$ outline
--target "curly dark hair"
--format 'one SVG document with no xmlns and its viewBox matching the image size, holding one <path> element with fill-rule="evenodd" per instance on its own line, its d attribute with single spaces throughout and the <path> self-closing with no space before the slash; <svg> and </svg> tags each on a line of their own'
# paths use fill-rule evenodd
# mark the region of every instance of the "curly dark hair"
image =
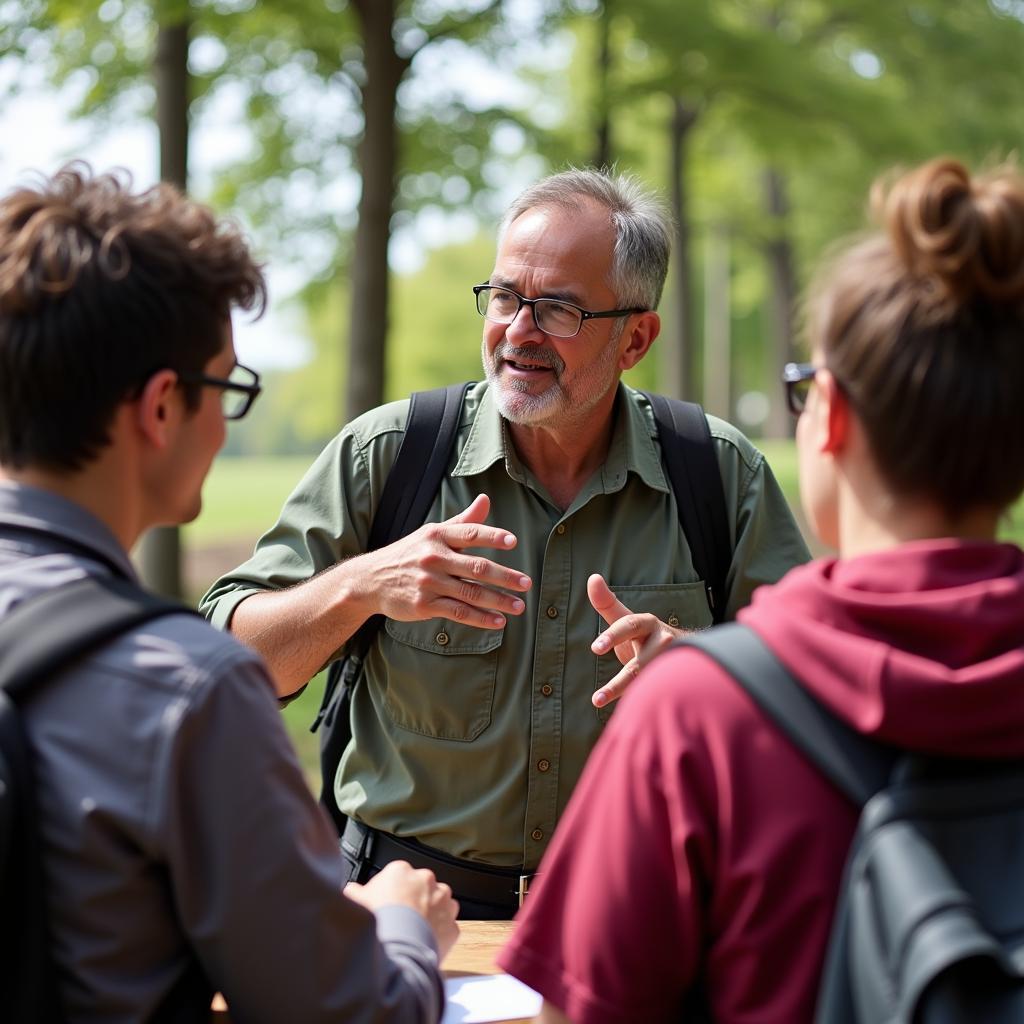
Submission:
<svg viewBox="0 0 1024 1024">
<path fill-rule="evenodd" d="M 261 265 L 255 262 L 239 229 L 165 183 L 133 193 L 130 174 L 120 171 L 95 176 L 87 164 L 74 161 L 35 187 L 19 187 L 0 200 L 0 463 L 17 469 L 33 466 L 61 471 L 77 471 L 109 442 L 108 429 L 118 404 L 138 393 L 152 374 L 167 367 L 184 376 L 197 374 L 222 350 L 233 306 L 262 313 L 266 303 L 266 286 Z M 182 385 L 188 409 L 198 407 L 198 385 Z"/>
</svg>

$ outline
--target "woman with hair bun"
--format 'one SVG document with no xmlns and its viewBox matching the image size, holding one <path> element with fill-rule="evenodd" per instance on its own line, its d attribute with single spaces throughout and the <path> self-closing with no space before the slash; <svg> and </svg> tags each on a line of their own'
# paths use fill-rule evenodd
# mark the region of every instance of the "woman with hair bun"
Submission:
<svg viewBox="0 0 1024 1024">
<path fill-rule="evenodd" d="M 816 278 L 806 306 L 810 362 L 786 368 L 787 398 L 796 416 L 802 504 L 812 530 L 839 554 L 793 570 L 779 584 L 762 587 L 740 617 L 817 700 L 860 733 L 923 754 L 999 759 L 1024 758 L 1024 552 L 996 539 L 997 525 L 1024 486 L 1024 178 L 1009 165 L 975 177 L 954 160 L 940 158 L 874 189 L 871 200 L 882 230 L 844 246 Z M 859 810 L 817 772 L 724 670 L 695 648 L 674 648 L 647 667 L 628 693 L 587 766 L 500 963 L 546 998 L 541 1020 L 596 1023 L 683 1020 L 696 994 L 718 1024 L 811 1021 L 844 863 Z"/>
</svg>

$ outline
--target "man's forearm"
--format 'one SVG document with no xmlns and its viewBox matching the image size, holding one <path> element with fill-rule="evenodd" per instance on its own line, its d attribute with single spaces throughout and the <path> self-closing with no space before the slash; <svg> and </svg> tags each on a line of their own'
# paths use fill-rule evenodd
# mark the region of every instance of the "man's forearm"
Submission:
<svg viewBox="0 0 1024 1024">
<path fill-rule="evenodd" d="M 230 630 L 240 640 L 259 652 L 267 664 L 279 696 L 288 696 L 306 684 L 374 611 L 353 597 L 347 578 L 356 567 L 350 562 L 345 564 L 348 573 L 337 566 L 302 584 L 280 591 L 268 591 L 248 597 L 237 606 L 231 618 Z"/>
</svg>

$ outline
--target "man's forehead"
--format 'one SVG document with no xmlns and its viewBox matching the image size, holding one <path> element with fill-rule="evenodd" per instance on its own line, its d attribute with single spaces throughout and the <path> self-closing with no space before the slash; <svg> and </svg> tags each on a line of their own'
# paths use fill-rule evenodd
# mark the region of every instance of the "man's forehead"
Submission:
<svg viewBox="0 0 1024 1024">
<path fill-rule="evenodd" d="M 592 203 L 575 211 L 561 207 L 543 206 L 530 208 L 509 224 L 499 243 L 492 282 L 514 286 L 524 274 L 539 275 L 560 293 L 578 283 L 590 286 L 595 278 L 605 281 L 610 273 L 615 239 L 607 211 Z"/>
</svg>

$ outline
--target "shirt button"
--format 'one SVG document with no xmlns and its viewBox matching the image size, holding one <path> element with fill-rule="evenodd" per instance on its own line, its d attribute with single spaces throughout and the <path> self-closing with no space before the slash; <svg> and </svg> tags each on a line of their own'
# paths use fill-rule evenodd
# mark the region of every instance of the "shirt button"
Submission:
<svg viewBox="0 0 1024 1024">
<path fill-rule="evenodd" d="M 553 606 L 549 606 L 546 610 L 546 614 L 548 618 L 553 619 L 558 618 L 558 612 L 557 608 Z"/>
<path fill-rule="evenodd" d="M 556 528 L 556 533 L 559 535 L 564 535 L 566 528 L 564 524 L 558 524 Z"/>
<path fill-rule="evenodd" d="M 532 840 L 539 841 L 543 839 L 544 835 L 543 831 L 540 829 L 534 829 L 531 834 Z"/>
<path fill-rule="evenodd" d="M 543 684 L 541 687 L 541 693 L 547 697 L 552 695 L 553 691 L 553 687 L 549 684 Z"/>
<path fill-rule="evenodd" d="M 680 623 L 680 622 L 677 616 L 673 614 L 668 617 L 667 622 L 668 625 L 674 628 L 678 628 Z"/>
<path fill-rule="evenodd" d="M 541 773 L 546 772 L 550 769 L 551 765 L 549 760 L 545 759 L 541 759 L 537 764 L 537 768 Z"/>
<path fill-rule="evenodd" d="M 441 646 L 446 646 L 449 642 L 449 635 L 445 632 L 442 631 L 437 634 L 435 638 L 436 642 Z"/>
</svg>

